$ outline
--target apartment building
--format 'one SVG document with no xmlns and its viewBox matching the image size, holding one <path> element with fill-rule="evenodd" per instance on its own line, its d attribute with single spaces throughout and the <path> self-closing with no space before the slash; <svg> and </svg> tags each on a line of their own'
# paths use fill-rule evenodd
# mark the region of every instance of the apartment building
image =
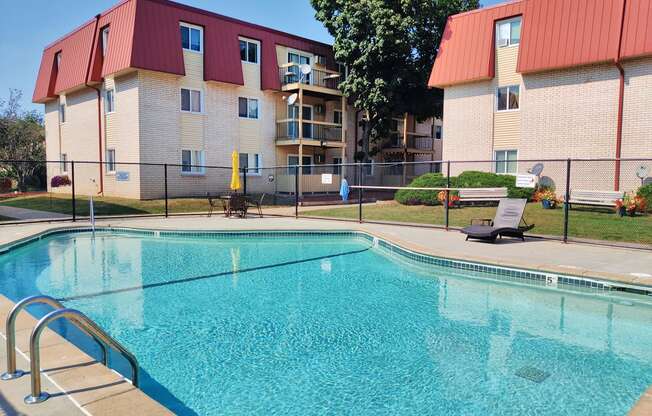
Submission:
<svg viewBox="0 0 652 416">
<path fill-rule="evenodd" d="M 452 16 L 448 20 L 429 82 L 430 86 L 445 89 L 443 158 L 447 160 L 495 160 L 494 164 L 475 165 L 499 173 L 526 173 L 535 162 L 515 162 L 522 160 L 580 158 L 652 158 L 652 25 L 648 24 L 652 11 L 652 2 L 645 0 L 520 0 Z M 641 183 L 635 172 L 640 163 L 621 162 L 576 163 L 573 173 L 575 188 L 631 190 Z M 542 173 L 558 187 L 565 183 L 565 171 L 550 161 Z M 473 165 L 457 165 L 460 171 Z"/>
<path fill-rule="evenodd" d="M 347 130 L 354 128 L 351 108 L 337 88 L 340 72 L 329 45 L 164 0 L 124 0 L 45 48 L 32 101 L 45 104 L 47 160 L 62 160 L 61 165 L 48 165 L 48 177 L 71 173 L 71 161 L 75 161 L 76 191 L 136 198 L 157 198 L 163 196 L 165 175 L 161 166 L 131 165 L 126 163 L 169 163 L 167 177 L 169 196 L 184 196 L 222 189 L 230 174 L 229 170 L 205 168 L 198 165 L 230 167 L 233 150 L 240 154 L 240 166 L 249 168 L 247 179 L 250 190 L 274 180 L 274 189 L 280 192 L 294 190 L 294 180 L 285 174 L 273 179 L 261 171 L 264 166 L 339 163 L 346 160 Z M 300 179 L 308 184 L 312 179 L 308 168 Z M 301 73 L 301 65 L 310 65 L 310 74 Z M 104 166 L 80 162 L 103 160 Z M 334 177 L 332 189 L 339 188 L 339 179 Z"/>
</svg>

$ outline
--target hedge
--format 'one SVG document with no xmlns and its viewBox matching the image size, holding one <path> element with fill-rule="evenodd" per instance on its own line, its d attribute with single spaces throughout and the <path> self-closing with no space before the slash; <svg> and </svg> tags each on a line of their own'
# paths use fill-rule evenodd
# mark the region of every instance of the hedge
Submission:
<svg viewBox="0 0 652 416">
<path fill-rule="evenodd" d="M 395 200 L 404 205 L 441 205 L 437 198 L 438 191 L 398 190 L 395 195 Z M 412 187 L 429 188 L 427 187 L 439 188 L 447 186 L 447 178 L 440 173 L 428 173 L 414 179 L 408 186 Z M 451 186 L 454 186 L 456 177 L 451 177 Z"/>
<path fill-rule="evenodd" d="M 509 198 L 524 198 L 530 200 L 534 193 L 534 189 L 516 187 L 516 177 L 511 175 L 500 175 L 492 173 L 476 171 L 466 171 L 456 177 L 451 177 L 451 187 L 468 188 L 486 188 L 507 187 Z M 395 195 L 395 200 L 404 205 L 441 205 L 437 198 L 438 191 L 399 190 Z M 440 173 L 428 173 L 414 179 L 408 186 L 413 187 L 445 187 L 447 184 L 447 178 Z"/>
<path fill-rule="evenodd" d="M 652 183 L 650 183 L 640 187 L 637 191 L 637 196 L 640 196 L 646 199 L 647 203 L 648 211 L 652 211 Z"/>
</svg>

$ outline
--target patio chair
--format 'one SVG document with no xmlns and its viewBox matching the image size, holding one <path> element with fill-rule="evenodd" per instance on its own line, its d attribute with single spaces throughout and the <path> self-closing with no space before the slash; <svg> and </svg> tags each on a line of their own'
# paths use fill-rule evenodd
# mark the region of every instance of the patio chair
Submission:
<svg viewBox="0 0 652 416">
<path fill-rule="evenodd" d="M 231 213 L 236 213 L 240 218 L 245 218 L 247 213 L 248 207 L 247 198 L 243 195 L 237 194 L 233 194 L 229 201 L 229 207 Z"/>
<path fill-rule="evenodd" d="M 499 200 L 497 211 L 494 219 L 472 219 L 470 226 L 463 229 L 461 232 L 467 235 L 466 240 L 473 239 L 495 242 L 498 237 L 502 238 L 503 236 L 524 239 L 524 232 L 528 231 L 534 228 L 534 224 L 528 225 L 523 218 L 524 211 L 527 203 L 527 199 L 512 199 L 504 198 Z M 521 222 L 523 222 L 524 226 L 520 226 Z"/>
<path fill-rule="evenodd" d="M 247 206 L 250 208 L 255 208 L 259 211 L 258 212 L 260 218 L 263 218 L 262 207 L 265 196 L 265 193 L 263 193 L 260 198 L 259 200 L 249 199 L 247 199 Z"/>
<path fill-rule="evenodd" d="M 206 196 L 208 200 L 209 208 L 208 213 L 208 217 L 211 217 L 215 209 L 221 207 L 225 215 L 227 214 L 227 210 L 228 208 L 224 200 L 222 199 L 218 196 L 214 196 L 207 192 Z"/>
</svg>

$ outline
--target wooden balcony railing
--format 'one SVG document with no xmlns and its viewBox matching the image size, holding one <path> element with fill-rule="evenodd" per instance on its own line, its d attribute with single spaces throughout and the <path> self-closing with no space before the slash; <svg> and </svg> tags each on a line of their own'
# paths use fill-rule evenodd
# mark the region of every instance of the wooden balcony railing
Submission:
<svg viewBox="0 0 652 416">
<path fill-rule="evenodd" d="M 309 120 L 303 120 L 302 131 L 299 128 L 299 121 L 296 119 L 285 119 L 277 121 L 277 140 L 297 140 L 301 138 L 305 140 L 314 140 L 330 142 L 342 142 L 342 125 L 340 124 Z"/>
<path fill-rule="evenodd" d="M 300 70 L 300 65 L 295 63 L 288 63 L 279 66 L 279 75 L 282 87 L 283 86 L 300 82 L 307 85 L 312 85 L 330 89 L 337 89 L 340 82 L 340 76 L 339 72 L 325 69 L 312 67 L 311 74 L 303 75 Z"/>
</svg>

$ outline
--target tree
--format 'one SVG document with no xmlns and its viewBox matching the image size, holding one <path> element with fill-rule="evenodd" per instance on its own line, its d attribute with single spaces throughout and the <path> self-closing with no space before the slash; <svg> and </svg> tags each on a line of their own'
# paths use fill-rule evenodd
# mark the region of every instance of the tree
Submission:
<svg viewBox="0 0 652 416">
<path fill-rule="evenodd" d="M 22 92 L 11 88 L 8 100 L 0 100 L 0 161 L 26 161 L 43 162 L 45 158 L 45 136 L 42 117 L 37 111 L 23 111 L 20 104 Z M 16 163 L 0 163 L 0 176 L 7 176 L 17 180 L 21 190 L 25 190 L 27 185 L 27 178 L 44 175 L 44 163 L 33 163 L 20 162 Z"/>
<path fill-rule="evenodd" d="M 453 14 L 480 7 L 477 0 L 311 0 L 317 19 L 323 23 L 334 39 L 334 54 L 337 61 L 346 65 L 348 72 L 346 80 L 340 84 L 340 89 L 352 102 L 353 106 L 364 112 L 362 147 L 365 155 L 357 160 L 365 160 L 379 150 L 378 141 L 388 136 L 392 117 L 406 113 L 414 114 L 420 121 L 432 116 L 441 116 L 442 110 L 443 94 L 441 90 L 428 88 L 427 83 L 448 16 Z"/>
</svg>

